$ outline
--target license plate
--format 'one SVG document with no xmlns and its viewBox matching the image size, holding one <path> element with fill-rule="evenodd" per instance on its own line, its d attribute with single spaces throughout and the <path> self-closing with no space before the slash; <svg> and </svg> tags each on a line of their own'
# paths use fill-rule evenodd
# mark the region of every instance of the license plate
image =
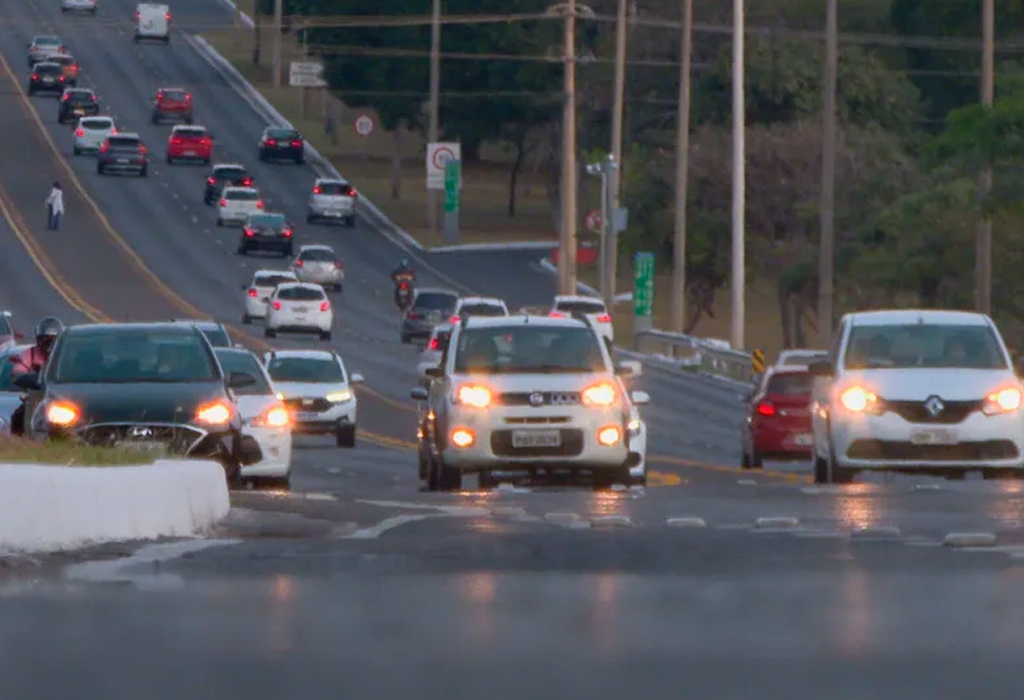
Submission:
<svg viewBox="0 0 1024 700">
<path fill-rule="evenodd" d="M 43 79 L 43 82 L 49 84 L 54 82 L 54 79 L 49 77 Z"/>
<path fill-rule="evenodd" d="M 300 421 L 307 420 L 305 421 L 311 420 L 315 420 L 317 416 L 317 413 L 303 412 L 298 412 L 296 415 L 296 419 Z"/>
<path fill-rule="evenodd" d="M 197 152 L 189 150 L 191 151 L 185 151 L 184 155 L 187 156 L 192 157 L 196 156 L 196 153 Z"/>
<path fill-rule="evenodd" d="M 561 445 L 561 435 L 559 431 L 555 430 L 551 431 L 514 431 L 512 435 L 512 447 L 517 448 L 548 447 L 557 447 Z"/>
<path fill-rule="evenodd" d="M 300 314 L 305 314 L 309 310 L 308 307 L 296 307 L 293 309 L 295 313 Z"/>
<path fill-rule="evenodd" d="M 953 445 L 958 443 L 958 439 L 956 431 L 949 429 L 918 429 L 911 432 L 911 442 L 915 445 Z"/>
<path fill-rule="evenodd" d="M 80 108 L 76 108 L 74 111 L 74 114 L 80 116 L 85 114 L 85 110 Z"/>
<path fill-rule="evenodd" d="M 120 158 L 116 159 L 116 162 L 120 164 L 128 164 L 130 161 L 130 159 L 124 158 Z"/>
<path fill-rule="evenodd" d="M 804 433 L 793 435 L 793 440 L 796 445 L 802 447 L 811 446 L 813 443 L 813 436 L 810 434 Z"/>
<path fill-rule="evenodd" d="M 325 212 L 326 217 L 327 216 L 332 217 L 337 217 L 341 216 L 341 214 L 340 210 L 334 209 L 330 209 Z"/>
</svg>

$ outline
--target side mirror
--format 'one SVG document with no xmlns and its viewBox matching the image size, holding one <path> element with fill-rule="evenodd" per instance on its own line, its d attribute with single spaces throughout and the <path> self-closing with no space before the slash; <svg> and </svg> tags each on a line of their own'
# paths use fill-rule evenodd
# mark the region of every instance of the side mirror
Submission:
<svg viewBox="0 0 1024 700">
<path fill-rule="evenodd" d="M 410 392 L 410 397 L 414 400 L 419 401 L 423 401 L 427 400 L 428 396 L 427 390 L 418 386 L 417 388 L 413 388 Z"/>
<path fill-rule="evenodd" d="M 256 383 L 256 378 L 251 374 L 243 372 L 232 372 L 229 376 L 227 384 L 229 388 L 234 389 L 255 385 Z"/>
<path fill-rule="evenodd" d="M 630 397 L 633 404 L 639 406 L 649 404 L 651 400 L 650 395 L 644 391 L 637 390 L 631 392 Z"/>
<path fill-rule="evenodd" d="M 829 377 L 833 376 L 833 372 L 832 363 L 827 361 L 816 361 L 809 364 L 808 369 L 809 374 L 814 377 Z"/>
<path fill-rule="evenodd" d="M 24 390 L 37 390 L 41 389 L 40 377 L 39 373 L 26 373 L 16 376 L 13 380 L 13 384 L 17 387 Z"/>
<path fill-rule="evenodd" d="M 627 377 L 639 377 L 642 373 L 642 366 L 639 361 L 631 360 L 624 360 L 617 364 L 616 369 L 616 375 Z"/>
<path fill-rule="evenodd" d="M 440 366 L 426 368 L 424 372 L 426 376 L 434 378 L 440 378 L 444 376 L 444 369 Z"/>
<path fill-rule="evenodd" d="M 364 382 L 365 380 L 364 376 L 358 373 L 351 373 L 349 379 L 349 384 L 359 384 Z"/>
</svg>

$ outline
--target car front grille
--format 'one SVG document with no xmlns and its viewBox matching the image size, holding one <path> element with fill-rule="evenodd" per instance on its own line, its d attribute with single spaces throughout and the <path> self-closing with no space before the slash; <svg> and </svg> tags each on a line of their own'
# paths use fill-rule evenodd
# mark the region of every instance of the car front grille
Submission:
<svg viewBox="0 0 1024 700">
<path fill-rule="evenodd" d="M 157 443 L 166 445 L 170 453 L 185 454 L 208 435 L 205 431 L 191 426 L 179 424 L 156 424 L 124 423 L 122 424 L 92 424 L 78 432 L 79 439 L 91 445 L 106 446 Z"/>
<path fill-rule="evenodd" d="M 536 407 L 547 406 L 571 406 L 580 403 L 580 392 L 506 392 L 499 396 L 500 404 L 506 406 L 532 406 Z"/>
<path fill-rule="evenodd" d="M 986 460 L 1011 459 L 1018 457 L 1018 450 L 1011 440 L 996 440 L 965 442 L 953 445 L 917 445 L 904 441 L 890 441 L 863 439 L 854 441 L 847 452 L 850 459 L 871 460 L 958 462 L 970 462 Z"/>
<path fill-rule="evenodd" d="M 301 412 L 323 412 L 329 410 L 332 404 L 324 398 L 294 398 L 283 401 L 285 405 L 290 411 Z"/>
<path fill-rule="evenodd" d="M 886 409 L 897 414 L 910 423 L 933 424 L 956 424 L 962 422 L 972 413 L 982 408 L 983 402 L 979 400 L 967 401 L 943 401 L 943 408 L 937 415 L 933 416 L 926 407 L 926 401 L 891 401 L 887 400 L 883 403 Z"/>
<path fill-rule="evenodd" d="M 560 429 L 561 444 L 553 447 L 543 446 L 537 446 L 525 448 L 514 448 L 512 440 L 513 430 L 498 430 L 491 433 L 490 443 L 492 452 L 499 457 L 519 458 L 538 457 L 575 457 L 581 454 L 583 450 L 583 431 L 576 429 Z"/>
</svg>

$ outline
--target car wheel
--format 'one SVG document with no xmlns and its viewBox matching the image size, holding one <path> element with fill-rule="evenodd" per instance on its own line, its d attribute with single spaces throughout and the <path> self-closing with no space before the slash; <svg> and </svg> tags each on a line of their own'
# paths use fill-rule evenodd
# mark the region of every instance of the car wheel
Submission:
<svg viewBox="0 0 1024 700">
<path fill-rule="evenodd" d="M 224 225 L 224 221 L 221 219 L 219 217 L 216 221 L 216 226 L 219 227 L 223 227 Z"/>
<path fill-rule="evenodd" d="M 138 35 L 133 35 L 133 43 L 137 43 L 136 44 L 139 42 L 139 38 Z"/>
<path fill-rule="evenodd" d="M 306 219 L 306 223 L 309 224 L 314 224 L 316 220 L 315 216 L 312 214 L 307 214 Z"/>
<path fill-rule="evenodd" d="M 204 158 L 201 162 L 205 165 L 209 165 L 211 161 L 210 158 Z"/>
<path fill-rule="evenodd" d="M 248 314 L 243 314 L 241 323 L 246 324 L 246 325 L 251 324 L 252 320 L 252 317 Z"/>
<path fill-rule="evenodd" d="M 603 474 L 598 477 L 595 484 L 598 489 L 609 489 L 617 485 L 628 487 L 633 481 L 628 468 L 618 468 L 606 474 Z"/>
<path fill-rule="evenodd" d="M 404 344 L 409 344 L 410 340 L 409 336 L 403 334 L 402 336 L 401 334 L 401 343 Z"/>
<path fill-rule="evenodd" d="M 105 175 L 105 169 L 102 165 L 98 164 L 97 165 L 97 174 L 100 175 Z"/>
<path fill-rule="evenodd" d="M 763 459 L 762 457 L 755 448 L 751 453 L 744 452 L 742 459 L 741 466 L 742 468 L 747 470 L 754 469 L 763 469 Z"/>
<path fill-rule="evenodd" d="M 462 487 L 462 473 L 458 470 L 452 468 L 444 464 L 443 456 L 435 462 L 436 468 L 436 490 L 441 491 L 459 491 Z"/>
<path fill-rule="evenodd" d="M 294 253 L 294 249 L 291 247 L 289 247 L 285 249 L 284 253 L 284 257 L 289 258 L 293 257 Z"/>
<path fill-rule="evenodd" d="M 265 328 L 264 332 L 264 336 L 268 338 L 276 338 L 277 334 L 276 330 L 269 328 Z"/>
<path fill-rule="evenodd" d="M 148 177 L 148 166 L 144 166 L 140 169 L 139 173 L 139 177 Z"/>
<path fill-rule="evenodd" d="M 490 472 L 483 471 L 478 473 L 478 490 L 485 491 L 493 490 L 498 486 L 498 482 Z"/>
<path fill-rule="evenodd" d="M 351 228 L 355 228 L 356 224 L 356 220 L 354 216 L 353 216 L 346 219 L 346 227 Z"/>
<path fill-rule="evenodd" d="M 283 477 L 262 477 L 255 480 L 255 484 L 258 488 L 270 490 L 279 490 L 290 491 L 290 474 Z"/>
<path fill-rule="evenodd" d="M 171 163 L 172 165 L 174 161 L 172 157 L 168 154 L 166 157 L 166 163 L 170 165 Z"/>
<path fill-rule="evenodd" d="M 331 331 L 321 331 L 319 334 L 321 341 L 330 341 L 332 336 Z"/>
<path fill-rule="evenodd" d="M 90 14 L 95 17 L 97 13 L 97 9 L 98 8 L 94 7 L 90 10 Z"/>
<path fill-rule="evenodd" d="M 299 157 L 294 160 L 295 164 L 300 165 L 304 164 L 305 160 L 303 157 Z"/>
<path fill-rule="evenodd" d="M 355 447 L 356 439 L 356 426 L 347 425 L 338 427 L 335 434 L 337 447 L 350 448 Z"/>
<path fill-rule="evenodd" d="M 246 256 L 248 252 L 248 248 L 244 245 L 239 247 L 237 250 L 237 254 L 239 255 Z"/>
<path fill-rule="evenodd" d="M 830 444 L 828 457 L 820 457 L 815 454 L 814 461 L 814 480 L 816 484 L 829 484 L 829 473 L 831 465 L 832 484 L 842 484 L 852 482 L 856 471 L 842 467 L 836 463 L 835 454 Z"/>
<path fill-rule="evenodd" d="M 74 147 L 73 150 L 73 155 L 77 156 L 81 154 L 81 149 L 77 147 Z"/>
<path fill-rule="evenodd" d="M 639 486 L 646 487 L 648 484 L 648 480 L 646 470 L 639 476 L 631 477 L 630 481 L 633 486 Z"/>
<path fill-rule="evenodd" d="M 154 113 L 151 117 L 151 123 L 155 125 L 159 124 L 160 120 L 159 116 L 155 114 Z"/>
</svg>

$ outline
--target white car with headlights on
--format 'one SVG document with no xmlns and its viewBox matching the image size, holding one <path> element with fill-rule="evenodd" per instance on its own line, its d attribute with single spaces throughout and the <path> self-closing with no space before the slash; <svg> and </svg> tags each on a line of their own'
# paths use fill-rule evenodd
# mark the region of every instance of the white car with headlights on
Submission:
<svg viewBox="0 0 1024 700">
<path fill-rule="evenodd" d="M 304 350 L 280 350 L 265 354 L 267 370 L 292 417 L 294 432 L 305 434 L 333 434 L 338 447 L 355 447 L 357 432 L 357 399 L 353 387 L 364 380 L 359 373 L 349 373 L 341 357 L 334 351 Z"/>
<path fill-rule="evenodd" d="M 828 360 L 811 364 L 808 371 L 816 377 L 812 410 L 815 481 L 849 482 L 857 472 L 886 470 L 961 478 L 967 470 L 980 470 L 987 479 L 1003 475 L 1024 476 L 1024 417 L 1021 382 L 998 329 L 987 315 L 971 312 L 931 310 L 893 310 L 854 313 L 843 316 Z"/>
<path fill-rule="evenodd" d="M 220 227 L 229 225 L 243 226 L 251 214 L 258 214 L 264 210 L 264 202 L 256 188 L 250 187 L 238 187 L 230 186 L 223 189 L 218 203 L 216 225 Z"/>
<path fill-rule="evenodd" d="M 248 324 L 254 319 L 263 319 L 266 314 L 267 304 L 271 295 L 280 284 L 298 281 L 294 273 L 286 270 L 274 270 L 264 269 L 255 272 L 251 284 L 241 286 L 246 291 L 245 304 L 245 311 L 242 318 L 242 324 Z"/>
<path fill-rule="evenodd" d="M 257 381 L 252 385 L 232 390 L 242 421 L 242 434 L 253 438 L 259 446 L 262 457 L 258 462 L 242 466 L 240 475 L 243 480 L 264 486 L 286 489 L 290 487 L 290 473 L 292 453 L 292 427 L 289 413 L 266 370 L 255 355 L 247 349 L 221 347 L 213 349 L 226 377 L 234 372 L 245 373 L 254 377 Z"/>
<path fill-rule="evenodd" d="M 276 337 L 279 332 L 294 332 L 317 333 L 322 340 L 330 340 L 333 321 L 332 307 L 323 288 L 316 284 L 295 282 L 279 284 L 268 299 L 264 333 L 267 338 Z"/>
<path fill-rule="evenodd" d="M 471 317 L 454 326 L 443 365 L 427 370 L 431 388 L 414 388 L 410 395 L 420 402 L 420 475 L 429 490 L 459 490 L 465 475 L 477 473 L 481 488 L 493 488 L 496 474 L 522 473 L 531 478 L 546 476 L 591 477 L 600 485 L 631 484 L 630 469 L 639 463 L 630 446 L 631 401 L 624 399 L 621 378 L 639 374 L 639 363 L 626 361 L 615 366 L 605 344 L 587 320 L 538 316 Z M 632 404 L 645 404 L 650 398 L 641 391 L 631 393 Z"/>
</svg>

